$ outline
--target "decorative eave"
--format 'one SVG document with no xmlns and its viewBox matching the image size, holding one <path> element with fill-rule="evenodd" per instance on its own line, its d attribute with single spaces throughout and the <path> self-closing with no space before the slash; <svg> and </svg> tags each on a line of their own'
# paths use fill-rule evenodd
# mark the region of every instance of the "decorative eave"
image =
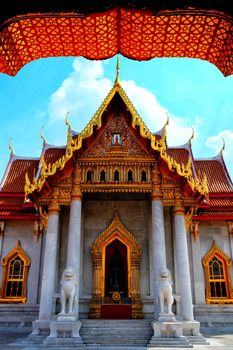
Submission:
<svg viewBox="0 0 233 350">
<path fill-rule="evenodd" d="M 186 179 L 192 191 L 197 192 L 202 196 L 206 196 L 208 193 L 208 188 L 205 174 L 202 181 L 193 177 L 191 157 L 186 164 L 180 164 L 176 161 L 166 152 L 167 148 L 166 141 L 166 128 L 165 128 L 162 136 L 158 137 L 150 131 L 144 122 L 128 97 L 121 85 L 118 79 L 118 73 L 113 87 L 108 94 L 92 118 L 87 125 L 77 137 L 73 138 L 70 131 L 70 125 L 68 128 L 67 144 L 66 149 L 66 154 L 64 155 L 52 164 L 46 164 L 43 155 L 40 163 L 41 167 L 39 177 L 34 178 L 31 183 L 26 173 L 25 194 L 26 198 L 35 191 L 40 192 L 47 178 L 55 174 L 59 170 L 63 170 L 69 159 L 73 157 L 74 152 L 81 149 L 84 140 L 93 135 L 94 128 L 99 129 L 102 125 L 102 116 L 104 112 L 116 93 L 118 93 L 127 107 L 132 117 L 132 127 L 134 128 L 138 127 L 140 135 L 144 138 L 149 140 L 150 144 L 152 150 L 158 152 L 160 156 L 167 165 L 170 172 L 177 172 L 178 175 Z"/>
<path fill-rule="evenodd" d="M 167 2 L 146 0 L 116 1 L 104 1 L 100 2 L 71 0 L 67 1 L 33 1 L 25 0 L 7 4 L 6 1 L 0 15 L 1 50 L 0 55 L 0 71 L 10 75 L 15 75 L 26 64 L 39 58 L 59 56 L 81 56 L 94 60 L 110 58 L 118 53 L 135 60 L 149 60 L 156 57 L 191 57 L 208 61 L 215 65 L 226 76 L 232 74 L 233 70 L 232 57 L 232 13 L 231 4 L 226 1 L 173 1 Z M 88 35 L 83 35 L 88 31 Z"/>
</svg>

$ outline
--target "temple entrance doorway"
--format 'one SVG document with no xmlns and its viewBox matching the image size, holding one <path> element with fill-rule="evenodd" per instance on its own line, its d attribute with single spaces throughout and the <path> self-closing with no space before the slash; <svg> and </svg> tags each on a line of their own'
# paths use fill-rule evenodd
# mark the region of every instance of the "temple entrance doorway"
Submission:
<svg viewBox="0 0 233 350">
<path fill-rule="evenodd" d="M 116 212 L 114 218 L 111 223 L 94 242 L 92 246 L 93 272 L 93 291 L 89 314 L 90 318 L 115 319 L 122 319 L 143 318 L 142 309 L 142 305 L 140 297 L 140 288 L 139 265 L 141 254 L 141 249 L 140 245 L 136 240 L 132 233 L 127 230 L 121 222 Z"/>
<path fill-rule="evenodd" d="M 105 257 L 105 291 L 102 305 L 101 306 L 101 318 L 106 319 L 131 319 L 132 317 L 131 300 L 128 296 L 128 277 L 127 246 L 117 239 L 114 239 L 110 244 L 106 246 Z"/>
<path fill-rule="evenodd" d="M 105 298 L 112 298 L 113 293 L 118 292 L 120 293 L 121 298 L 128 298 L 128 275 L 127 252 L 127 247 L 121 242 L 117 238 L 106 247 L 105 271 Z"/>
</svg>

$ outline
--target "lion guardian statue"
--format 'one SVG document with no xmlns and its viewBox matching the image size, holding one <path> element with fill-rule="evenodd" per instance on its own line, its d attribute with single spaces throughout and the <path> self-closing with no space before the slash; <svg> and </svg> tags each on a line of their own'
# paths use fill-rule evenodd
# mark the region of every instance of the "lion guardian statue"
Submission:
<svg viewBox="0 0 233 350">
<path fill-rule="evenodd" d="M 170 272 L 167 268 L 163 267 L 159 272 L 160 278 L 158 282 L 158 296 L 160 308 L 160 314 L 164 314 L 173 315 L 172 310 L 172 305 L 174 301 L 174 299 L 172 293 L 172 284 Z"/>
<path fill-rule="evenodd" d="M 63 272 L 61 282 L 61 292 L 60 296 L 61 310 L 60 314 L 65 314 L 66 312 L 66 304 L 68 304 L 68 312 L 69 314 L 74 312 L 75 296 L 75 291 L 77 283 L 77 278 L 74 269 L 70 267 L 67 267 Z"/>
</svg>

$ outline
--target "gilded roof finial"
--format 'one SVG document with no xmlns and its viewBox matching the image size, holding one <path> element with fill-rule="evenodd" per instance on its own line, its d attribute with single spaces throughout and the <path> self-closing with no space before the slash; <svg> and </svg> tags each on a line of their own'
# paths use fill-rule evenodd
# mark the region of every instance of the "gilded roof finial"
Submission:
<svg viewBox="0 0 233 350">
<path fill-rule="evenodd" d="M 220 154 L 223 155 L 223 151 L 225 150 L 225 141 L 223 137 L 222 138 L 222 144 L 223 142 L 222 147 L 220 151 Z"/>
<path fill-rule="evenodd" d="M 194 129 L 195 128 L 191 127 L 192 130 L 192 134 L 190 138 L 190 143 L 192 139 L 194 139 L 195 134 Z"/>
<path fill-rule="evenodd" d="M 68 119 L 69 113 L 70 112 L 67 112 L 66 117 L 66 126 L 67 124 L 69 131 L 71 127 Z"/>
<path fill-rule="evenodd" d="M 167 111 L 166 110 L 166 114 L 167 120 L 164 126 L 165 127 L 169 125 L 169 115 Z"/>
<path fill-rule="evenodd" d="M 42 126 L 40 130 L 40 136 L 43 141 L 43 144 L 47 143 L 46 142 L 46 140 L 42 130 L 43 130 L 44 127 Z"/>
<path fill-rule="evenodd" d="M 12 144 L 12 138 L 10 138 L 8 147 L 9 147 L 10 152 L 11 150 L 11 155 L 14 154 L 14 150 Z"/>
<path fill-rule="evenodd" d="M 120 66 L 120 60 L 119 55 L 117 55 L 117 59 L 116 72 L 116 76 L 115 83 L 118 83 L 119 81 Z"/>
</svg>

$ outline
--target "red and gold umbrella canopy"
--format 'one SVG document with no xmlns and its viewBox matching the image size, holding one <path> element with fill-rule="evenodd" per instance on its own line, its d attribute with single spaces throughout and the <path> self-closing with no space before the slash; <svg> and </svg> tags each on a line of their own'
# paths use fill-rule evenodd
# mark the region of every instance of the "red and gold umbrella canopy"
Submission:
<svg viewBox="0 0 233 350">
<path fill-rule="evenodd" d="M 92 1 L 77 1 L 73 0 L 61 1 L 54 0 L 48 4 L 41 2 L 22 1 L 19 6 L 10 11 L 10 3 L 7 13 L 3 12 L 0 19 L 0 72 L 14 76 L 26 64 L 33 60 L 40 58 L 62 56 L 80 56 L 96 60 L 109 58 L 119 53 L 126 57 L 137 60 L 148 60 L 158 57 L 191 57 L 209 61 L 218 67 L 225 76 L 231 75 L 233 71 L 233 16 L 225 1 L 213 6 L 206 2 L 200 6 L 198 1 L 175 1 L 162 7 L 162 0 L 153 5 L 154 1 L 127 1 L 122 6 L 121 1 L 104 1 L 97 5 Z M 187 5 L 194 4 L 193 8 Z"/>
</svg>

